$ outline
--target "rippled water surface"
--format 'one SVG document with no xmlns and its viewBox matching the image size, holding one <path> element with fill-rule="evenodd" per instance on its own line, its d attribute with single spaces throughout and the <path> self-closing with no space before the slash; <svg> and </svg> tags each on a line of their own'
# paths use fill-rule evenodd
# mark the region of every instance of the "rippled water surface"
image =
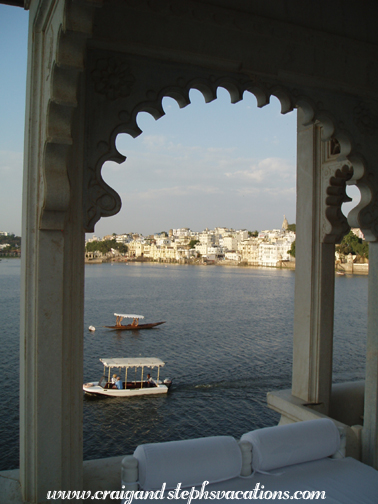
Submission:
<svg viewBox="0 0 378 504">
<path fill-rule="evenodd" d="M 131 453 L 139 443 L 223 434 L 239 436 L 248 430 L 277 423 L 278 415 L 266 407 L 266 391 L 290 387 L 291 379 L 294 283 L 294 273 L 286 270 L 165 265 L 147 264 L 86 265 L 84 344 L 84 381 L 97 380 L 103 372 L 99 357 L 158 357 L 167 363 L 160 375 L 174 379 L 171 391 L 166 397 L 146 397 L 127 399 L 84 397 L 84 455 L 86 459 Z M 18 467 L 18 400 L 19 302 L 19 260 L 2 260 L 0 265 L 1 364 L 4 378 L 15 387 L 1 390 L 0 434 L 1 440 L 0 469 Z M 346 276 L 336 278 L 334 381 L 344 381 L 364 378 L 367 277 Z M 114 312 L 143 313 L 146 322 L 167 321 L 164 325 L 149 331 L 127 332 L 113 332 L 101 326 L 114 324 Z M 87 330 L 89 324 L 97 327 L 94 335 Z"/>
</svg>

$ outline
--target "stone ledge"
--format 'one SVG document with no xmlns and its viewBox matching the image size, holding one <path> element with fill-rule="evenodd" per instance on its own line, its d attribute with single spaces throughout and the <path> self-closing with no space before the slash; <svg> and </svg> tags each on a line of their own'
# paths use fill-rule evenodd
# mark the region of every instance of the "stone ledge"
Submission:
<svg viewBox="0 0 378 504">
<path fill-rule="evenodd" d="M 346 455 L 361 461 L 361 437 L 362 425 L 356 425 L 350 426 L 316 411 L 316 406 L 306 405 L 305 401 L 291 394 L 291 389 L 286 389 L 267 393 L 267 403 L 269 408 L 281 414 L 281 419 L 278 425 L 321 418 L 331 418 L 337 427 L 343 428 L 346 434 Z"/>
<path fill-rule="evenodd" d="M 117 490 L 121 490 L 121 461 L 125 455 L 107 458 L 91 460 L 83 462 L 83 490 L 89 490 L 93 493 L 97 491 L 103 491 L 107 490 L 112 491 Z M 0 504 L 26 504 L 22 499 L 20 482 L 19 481 L 19 469 L 13 469 L 15 470 L 3 471 L 0 472 Z M 108 498 L 100 501 L 107 504 L 114 504 L 114 500 Z M 58 489 L 50 489 L 53 490 L 60 490 Z"/>
<path fill-rule="evenodd" d="M 23 500 L 21 494 L 21 487 L 19 481 L 19 469 L 13 469 L 15 470 L 3 471 L 0 472 L 0 504 L 23 504 Z"/>
</svg>

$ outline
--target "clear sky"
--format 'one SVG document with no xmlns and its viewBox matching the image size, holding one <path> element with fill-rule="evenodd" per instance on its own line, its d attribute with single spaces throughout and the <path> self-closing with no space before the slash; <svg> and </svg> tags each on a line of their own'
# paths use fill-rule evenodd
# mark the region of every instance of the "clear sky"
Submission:
<svg viewBox="0 0 378 504">
<path fill-rule="evenodd" d="M 4 5 L 0 5 L 0 151 L 0 231 L 13 232 L 20 236 L 21 230 L 21 208 L 22 186 L 23 149 L 25 107 L 26 61 L 28 15 L 23 9 Z"/>
<path fill-rule="evenodd" d="M 173 228 L 188 227 L 197 231 L 218 226 L 252 230 L 280 228 L 285 214 L 290 224 L 295 222 L 296 184 L 295 176 L 296 154 L 296 111 L 282 116 L 278 99 L 272 98 L 269 106 L 258 110 L 254 95 L 247 93 L 238 104 L 231 104 L 228 92 L 219 88 L 217 100 L 206 105 L 200 92 L 192 90 L 190 96 L 191 104 L 181 110 L 173 99 L 165 98 L 162 104 L 167 115 L 156 121 L 147 113 L 138 114 L 138 123 L 143 132 L 136 140 L 121 134 L 117 140 L 118 149 L 128 158 L 122 166 L 112 162 L 105 164 L 102 171 L 104 180 L 120 194 L 123 205 L 119 214 L 110 218 L 104 218 L 96 225 L 95 234 L 99 236 L 112 233 L 139 232 L 145 235 Z M 22 169 L 26 70 L 27 26 L 28 14 L 21 8 L 0 5 L 0 196 L 0 230 L 21 234 Z"/>
</svg>

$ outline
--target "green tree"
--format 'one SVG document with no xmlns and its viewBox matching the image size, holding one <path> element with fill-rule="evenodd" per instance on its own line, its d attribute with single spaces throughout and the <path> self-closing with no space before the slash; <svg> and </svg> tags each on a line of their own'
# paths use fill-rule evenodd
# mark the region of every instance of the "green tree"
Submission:
<svg viewBox="0 0 378 504">
<path fill-rule="evenodd" d="M 122 243 L 117 243 L 117 250 L 122 254 L 124 254 L 128 252 L 128 248 L 127 245 L 126 245 Z"/>
<path fill-rule="evenodd" d="M 115 249 L 122 253 L 127 253 L 128 248 L 125 244 L 121 243 L 117 243 L 115 239 L 110 240 L 106 240 L 89 242 L 86 245 L 86 252 L 93 252 L 98 251 L 104 254 L 108 253 L 111 249 Z"/>
<path fill-rule="evenodd" d="M 354 233 L 351 231 L 346 235 L 344 236 L 340 244 L 336 246 L 336 251 L 344 255 L 348 255 L 350 254 L 369 259 L 369 250 L 368 243 L 360 238 Z"/>
<path fill-rule="evenodd" d="M 17 249 L 21 247 L 21 238 L 13 234 L 13 233 L 6 236 L 2 235 L 0 235 L 0 244 L 9 244 L 10 247 L 9 250 Z"/>
<path fill-rule="evenodd" d="M 290 255 L 295 258 L 296 248 L 296 241 L 292 242 L 291 248 L 289 252 Z"/>
<path fill-rule="evenodd" d="M 256 229 L 255 231 L 251 232 L 253 231 L 248 231 L 249 238 L 250 237 L 257 237 L 259 233 Z"/>
<path fill-rule="evenodd" d="M 189 242 L 189 247 L 190 249 L 194 248 L 194 247 L 198 242 L 199 244 L 199 240 L 193 239 Z"/>
<path fill-rule="evenodd" d="M 288 227 L 288 231 L 291 231 L 296 232 L 296 225 L 294 222 L 293 224 L 289 224 Z"/>
</svg>

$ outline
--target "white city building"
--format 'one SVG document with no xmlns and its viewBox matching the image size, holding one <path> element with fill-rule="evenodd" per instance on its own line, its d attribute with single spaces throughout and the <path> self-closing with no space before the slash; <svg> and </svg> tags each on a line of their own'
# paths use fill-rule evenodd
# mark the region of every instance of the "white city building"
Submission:
<svg viewBox="0 0 378 504">
<path fill-rule="evenodd" d="M 172 230 L 173 234 L 173 236 L 178 237 L 187 237 L 191 236 L 191 232 L 190 228 L 177 228 L 179 229 L 174 229 Z"/>
<path fill-rule="evenodd" d="M 171 246 L 172 242 L 173 241 L 166 237 L 161 237 L 157 239 L 156 240 L 156 244 L 159 246 Z"/>
<path fill-rule="evenodd" d="M 126 234 L 120 234 L 115 236 L 117 237 L 115 238 L 117 243 L 121 243 L 125 244 L 131 241 L 132 237 L 130 235 Z"/>
<path fill-rule="evenodd" d="M 86 239 L 86 243 L 88 243 L 96 241 L 101 241 L 101 239 L 97 237 L 94 235 L 93 234 L 92 238 L 88 238 Z"/>
<path fill-rule="evenodd" d="M 225 259 L 231 261 L 240 262 L 242 257 L 240 252 L 234 250 L 230 250 L 230 251 L 225 252 Z"/>
<path fill-rule="evenodd" d="M 195 244 L 194 248 L 196 252 L 200 254 L 201 256 L 205 256 L 208 254 L 208 250 L 209 246 L 207 243 L 203 243 L 199 242 L 200 243 Z"/>
<path fill-rule="evenodd" d="M 248 231 L 244 229 L 242 230 L 238 230 L 234 235 L 236 239 L 237 239 L 239 243 L 243 241 L 248 239 Z"/>
<path fill-rule="evenodd" d="M 203 231 L 205 232 L 200 233 L 198 237 L 199 240 L 201 244 L 205 244 L 209 246 L 215 243 L 215 235 L 207 231 Z"/>
<path fill-rule="evenodd" d="M 131 257 L 139 257 L 143 255 L 144 255 L 144 249 L 145 245 L 140 241 L 135 239 L 129 243 L 128 244 L 128 255 Z"/>
<path fill-rule="evenodd" d="M 261 241 L 255 238 L 251 238 L 240 242 L 239 247 L 239 251 L 241 252 L 242 260 L 246 261 L 250 264 L 258 265 L 259 261 L 259 246 Z"/>
<path fill-rule="evenodd" d="M 214 232 L 223 236 L 223 235 L 230 234 L 234 232 L 234 230 L 229 228 L 223 227 L 216 227 L 214 230 Z"/>
<path fill-rule="evenodd" d="M 176 258 L 177 260 L 184 259 L 189 259 L 195 255 L 195 251 L 194 249 L 190 249 L 186 247 L 178 247 L 176 250 Z"/>
<path fill-rule="evenodd" d="M 216 245 L 211 245 L 207 247 L 206 253 L 202 255 L 208 259 L 215 260 L 216 260 L 220 258 L 223 258 L 225 252 L 223 247 Z"/>
<path fill-rule="evenodd" d="M 223 236 L 220 240 L 220 244 L 224 249 L 229 250 L 234 250 L 238 248 L 238 239 L 231 235 L 225 235 L 227 236 Z"/>
<path fill-rule="evenodd" d="M 258 251 L 258 264 L 262 266 L 276 266 L 279 261 L 289 261 L 293 259 L 289 253 L 291 246 L 291 242 L 287 240 L 279 240 L 273 243 L 262 242 L 259 246 Z"/>
</svg>

